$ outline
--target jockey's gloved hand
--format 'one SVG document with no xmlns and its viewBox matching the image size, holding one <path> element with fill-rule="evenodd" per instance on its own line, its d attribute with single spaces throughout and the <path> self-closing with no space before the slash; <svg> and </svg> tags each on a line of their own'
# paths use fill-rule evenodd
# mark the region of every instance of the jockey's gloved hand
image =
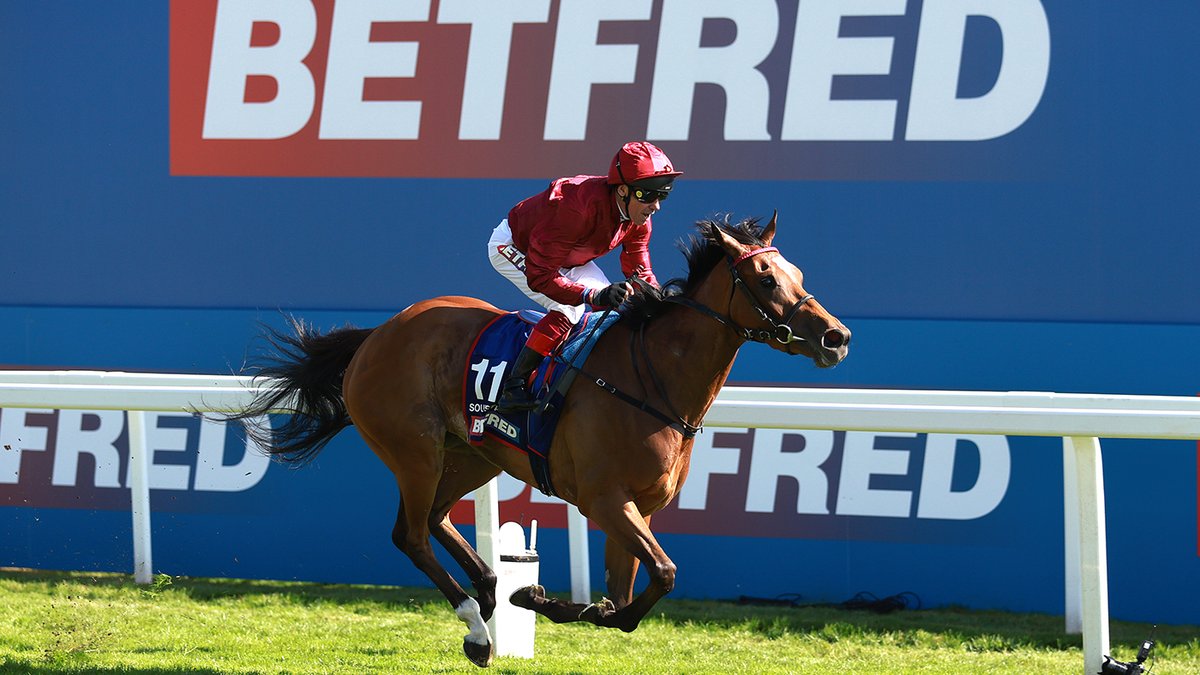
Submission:
<svg viewBox="0 0 1200 675">
<path fill-rule="evenodd" d="M 588 301 L 594 306 L 599 307 L 617 307 L 623 303 L 629 294 L 629 289 L 625 282 L 611 284 L 603 289 L 592 292 Z"/>
</svg>

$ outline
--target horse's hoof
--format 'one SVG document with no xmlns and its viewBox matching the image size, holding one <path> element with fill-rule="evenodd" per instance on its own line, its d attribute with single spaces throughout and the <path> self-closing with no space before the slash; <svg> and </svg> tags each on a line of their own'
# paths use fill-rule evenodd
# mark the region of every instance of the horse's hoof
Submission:
<svg viewBox="0 0 1200 675">
<path fill-rule="evenodd" d="M 603 598 L 599 601 L 588 605 L 579 613 L 579 619 L 599 625 L 601 621 L 616 612 L 616 608 L 612 601 L 607 598 Z"/>
<path fill-rule="evenodd" d="M 509 602 L 515 606 L 532 610 L 539 600 L 545 600 L 545 590 L 543 586 L 539 585 L 533 585 L 520 588 L 515 591 L 510 595 Z"/>
<path fill-rule="evenodd" d="M 481 645 L 465 639 L 463 645 L 463 650 L 468 659 L 474 664 L 480 667 L 488 667 L 492 664 L 493 656 L 493 646 L 491 642 Z"/>
</svg>

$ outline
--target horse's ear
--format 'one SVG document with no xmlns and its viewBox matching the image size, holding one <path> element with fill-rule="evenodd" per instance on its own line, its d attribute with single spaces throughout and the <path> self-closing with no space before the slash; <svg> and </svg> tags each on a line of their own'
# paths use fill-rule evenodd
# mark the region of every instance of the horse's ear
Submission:
<svg viewBox="0 0 1200 675">
<path fill-rule="evenodd" d="M 770 246 L 776 232 L 776 228 L 778 212 L 776 209 L 773 213 L 772 217 L 761 233 L 760 237 L 765 245 Z"/>
<path fill-rule="evenodd" d="M 716 241 L 725 251 L 728 256 L 735 259 L 741 256 L 746 247 L 729 235 L 720 227 L 713 226 L 711 230 Z"/>
</svg>

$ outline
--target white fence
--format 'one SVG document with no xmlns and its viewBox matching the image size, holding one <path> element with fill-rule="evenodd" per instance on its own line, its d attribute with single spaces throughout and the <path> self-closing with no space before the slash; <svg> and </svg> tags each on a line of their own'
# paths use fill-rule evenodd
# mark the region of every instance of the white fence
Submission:
<svg viewBox="0 0 1200 675">
<path fill-rule="evenodd" d="M 1200 398 L 1182 397 L 1065 394 L 1030 392 L 978 392 L 726 387 L 704 421 L 710 427 L 993 434 L 1063 437 L 1066 568 L 1065 614 L 1068 632 L 1083 632 L 1084 673 L 1097 673 L 1109 648 L 1107 570 L 1103 478 L 1099 438 L 1200 439 Z M 132 509 L 134 526 L 135 578 L 144 584 L 151 576 L 149 493 L 146 480 L 148 459 L 143 411 L 223 411 L 240 409 L 257 391 L 252 380 L 244 377 L 68 371 L 0 371 L 0 408 L 127 410 L 129 414 Z M 586 525 L 574 510 L 570 522 L 573 598 L 589 598 Z M 494 483 L 476 492 L 477 541 L 486 560 L 491 559 L 498 520 Z"/>
</svg>

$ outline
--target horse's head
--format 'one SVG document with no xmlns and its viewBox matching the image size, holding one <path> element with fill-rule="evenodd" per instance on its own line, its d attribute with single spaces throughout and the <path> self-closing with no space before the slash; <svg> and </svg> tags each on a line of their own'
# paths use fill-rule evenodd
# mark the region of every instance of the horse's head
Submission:
<svg viewBox="0 0 1200 675">
<path fill-rule="evenodd" d="M 771 244 L 775 234 L 777 218 L 776 213 L 760 234 L 762 245 L 749 245 L 741 243 L 718 226 L 713 226 L 709 234 L 725 251 L 734 286 L 728 313 L 733 322 L 743 329 L 745 338 L 765 343 L 775 349 L 791 354 L 801 354 L 812 359 L 817 366 L 824 368 L 836 365 L 846 357 L 851 336 L 849 329 L 827 310 L 804 288 L 802 271 L 786 259 Z"/>
</svg>

